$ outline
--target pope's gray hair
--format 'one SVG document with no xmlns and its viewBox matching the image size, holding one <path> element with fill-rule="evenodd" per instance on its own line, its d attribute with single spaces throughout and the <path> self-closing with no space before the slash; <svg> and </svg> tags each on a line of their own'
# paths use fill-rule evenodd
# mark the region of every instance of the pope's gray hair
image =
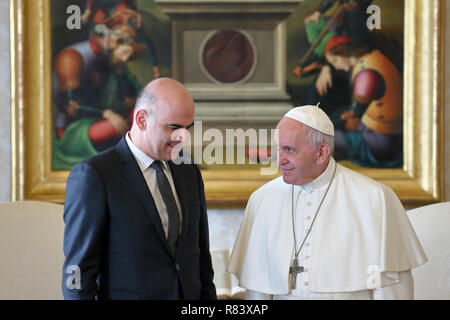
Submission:
<svg viewBox="0 0 450 320">
<path fill-rule="evenodd" d="M 313 128 L 309 127 L 309 132 L 308 130 L 307 136 L 308 142 L 312 145 L 317 147 L 321 145 L 323 143 L 327 144 L 330 148 L 330 157 L 333 153 L 334 149 L 334 137 L 323 133 Z"/>
</svg>

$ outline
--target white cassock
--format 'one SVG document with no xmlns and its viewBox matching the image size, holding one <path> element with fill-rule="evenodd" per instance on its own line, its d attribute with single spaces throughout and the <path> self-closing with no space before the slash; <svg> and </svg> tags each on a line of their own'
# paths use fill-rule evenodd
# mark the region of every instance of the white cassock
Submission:
<svg viewBox="0 0 450 320">
<path fill-rule="evenodd" d="M 249 199 L 227 270 L 239 278 L 239 285 L 247 289 L 247 298 L 260 299 L 413 299 L 413 282 L 410 270 L 428 261 L 399 199 L 390 188 L 367 177 L 337 164 L 334 178 L 313 225 L 314 217 L 333 175 L 336 162 L 332 157 L 328 166 L 322 175 L 306 185 L 294 187 L 294 197 L 292 197 L 292 185 L 285 183 L 282 177 L 276 178 L 255 191 Z M 298 256 L 299 264 L 304 267 L 304 272 L 297 274 L 296 290 L 291 289 L 289 272 L 294 254 L 294 241 L 292 215 L 292 198 L 294 201 L 294 223 L 298 250 L 307 232 L 308 228 L 312 228 Z"/>
</svg>

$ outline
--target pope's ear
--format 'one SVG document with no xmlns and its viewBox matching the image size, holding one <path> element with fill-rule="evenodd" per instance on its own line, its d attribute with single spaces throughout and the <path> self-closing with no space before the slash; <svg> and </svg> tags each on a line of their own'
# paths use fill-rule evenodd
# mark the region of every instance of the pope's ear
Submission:
<svg viewBox="0 0 450 320">
<path fill-rule="evenodd" d="M 147 117 L 146 111 L 142 109 L 141 109 L 136 112 L 135 119 L 134 119 L 136 124 L 140 130 L 145 130 L 146 127 Z"/>
<path fill-rule="evenodd" d="M 319 147 L 317 160 L 318 164 L 322 164 L 326 162 L 328 160 L 330 153 L 331 150 L 329 145 L 325 143 L 322 143 Z"/>
</svg>

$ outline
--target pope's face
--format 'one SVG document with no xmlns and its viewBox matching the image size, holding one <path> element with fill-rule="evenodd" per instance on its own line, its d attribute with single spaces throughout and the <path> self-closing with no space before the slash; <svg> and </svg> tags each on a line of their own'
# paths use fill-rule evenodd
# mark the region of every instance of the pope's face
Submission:
<svg viewBox="0 0 450 320">
<path fill-rule="evenodd" d="M 285 182 L 289 184 L 299 185 L 303 185 L 313 180 L 320 175 L 319 171 L 319 167 L 317 163 L 319 148 L 310 144 L 307 138 L 309 127 L 306 126 L 295 120 L 288 118 L 283 118 L 279 123 L 277 127 L 278 131 L 278 143 L 279 147 L 278 152 L 278 162 Z"/>
</svg>

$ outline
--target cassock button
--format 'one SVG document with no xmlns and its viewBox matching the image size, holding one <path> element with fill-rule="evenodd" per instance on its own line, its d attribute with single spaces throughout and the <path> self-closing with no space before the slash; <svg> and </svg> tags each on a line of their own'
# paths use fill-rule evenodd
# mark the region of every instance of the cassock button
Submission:
<svg viewBox="0 0 450 320">
<path fill-rule="evenodd" d="M 306 247 L 309 247 L 310 245 L 309 241 L 308 243 L 307 241 L 305 244 Z"/>
<path fill-rule="evenodd" d="M 310 220 L 312 218 L 310 216 L 306 216 L 306 220 Z"/>
<path fill-rule="evenodd" d="M 180 266 L 181 265 L 177 264 L 175 266 L 176 271 L 179 271 L 180 270 Z"/>
<path fill-rule="evenodd" d="M 305 259 L 307 259 L 307 260 L 311 257 L 309 255 L 305 255 Z"/>
<path fill-rule="evenodd" d="M 304 282 L 303 283 L 304 286 L 308 286 L 308 282 L 306 281 Z"/>
<path fill-rule="evenodd" d="M 313 204 L 311 202 L 307 202 L 306 204 L 307 206 L 311 206 Z"/>
</svg>

